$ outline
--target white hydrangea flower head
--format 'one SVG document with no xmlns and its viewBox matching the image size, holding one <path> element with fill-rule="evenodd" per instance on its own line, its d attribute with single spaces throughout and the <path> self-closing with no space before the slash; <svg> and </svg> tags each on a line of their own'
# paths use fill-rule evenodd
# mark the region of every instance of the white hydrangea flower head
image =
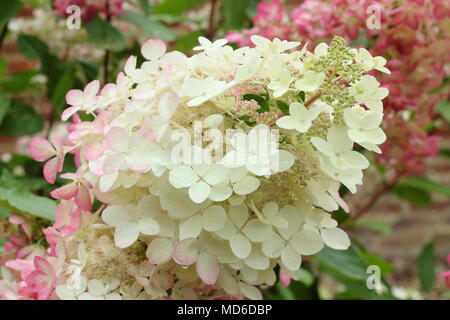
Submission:
<svg viewBox="0 0 450 320">
<path fill-rule="evenodd" d="M 83 91 L 73 90 L 66 95 L 69 106 L 62 118 L 76 117 L 70 128 L 69 145 L 62 147 L 62 153 L 72 152 L 77 155 L 76 181 L 82 181 L 83 197 L 74 202 L 72 194 L 64 194 L 53 236 L 61 240 L 57 248 L 61 252 L 56 296 L 62 299 L 131 299 L 262 298 L 259 286 L 274 285 L 277 278 L 274 270 L 278 267 L 285 275 L 297 280 L 303 256 L 316 254 L 325 246 L 338 250 L 347 250 L 351 240 L 329 213 L 341 207 L 348 212 L 348 207 L 338 192 L 341 184 L 354 193 L 362 182 L 363 172 L 369 165 L 367 158 L 353 148 L 357 144 L 370 151 L 380 152 L 378 145 L 387 139 L 380 127 L 383 116 L 382 100 L 389 92 L 366 72 L 373 70 L 388 72 L 382 57 L 372 57 L 367 51 L 347 49 L 342 38 L 336 37 L 329 45 L 320 43 L 311 54 L 306 48 L 296 51 L 299 43 L 253 36 L 254 48 L 247 47 L 234 50 L 224 39 L 213 41 L 201 37 L 194 56 L 188 57 L 179 52 L 168 52 L 165 42 L 152 39 L 143 44 L 141 52 L 146 61 L 139 67 L 134 55 L 127 60 L 115 83 L 107 84 L 101 88 L 98 82 L 90 82 Z M 33 152 L 40 160 L 56 156 L 53 146 L 40 141 Z M 96 213 L 91 214 L 85 210 L 94 198 L 103 204 Z M 79 121 L 75 114 L 84 112 L 94 115 L 93 121 Z M 60 153 L 51 162 L 56 165 Z"/>
</svg>

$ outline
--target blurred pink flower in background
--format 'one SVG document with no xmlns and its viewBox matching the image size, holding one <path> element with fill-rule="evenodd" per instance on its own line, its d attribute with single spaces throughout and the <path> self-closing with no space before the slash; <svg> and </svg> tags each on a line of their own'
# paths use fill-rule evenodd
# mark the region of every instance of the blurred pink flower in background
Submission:
<svg viewBox="0 0 450 320">
<path fill-rule="evenodd" d="M 107 16 L 114 16 L 123 13 L 122 6 L 126 0 L 56 0 L 54 3 L 55 10 L 62 16 L 65 17 L 68 15 L 67 10 L 68 7 L 74 5 L 80 7 L 81 11 L 82 20 L 85 22 L 90 22 L 96 14 Z"/>
</svg>

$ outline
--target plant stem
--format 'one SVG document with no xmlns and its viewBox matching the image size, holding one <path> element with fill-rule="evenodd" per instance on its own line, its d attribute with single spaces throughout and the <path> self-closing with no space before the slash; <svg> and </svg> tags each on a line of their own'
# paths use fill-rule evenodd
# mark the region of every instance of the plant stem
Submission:
<svg viewBox="0 0 450 320">
<path fill-rule="evenodd" d="M 214 19 L 216 8 L 217 0 L 211 0 L 211 7 L 208 22 L 208 27 L 206 33 L 207 38 L 211 39 L 214 37 L 215 31 L 214 23 Z"/>
<path fill-rule="evenodd" d="M 319 90 L 318 92 L 308 99 L 304 104 L 305 107 L 307 107 L 313 103 L 321 96 L 321 92 Z"/>
<path fill-rule="evenodd" d="M 110 53 L 109 49 L 105 49 L 103 64 L 103 68 L 104 84 L 108 83 L 109 63 L 110 57 Z M 106 22 L 107 20 L 109 24 L 111 21 L 110 7 L 109 0 L 108 0 L 105 2 Z"/>
<path fill-rule="evenodd" d="M 4 41 L 7 33 L 8 31 L 8 23 L 6 23 L 2 29 L 0 36 L 0 51 L 2 50 Z"/>
<path fill-rule="evenodd" d="M 367 203 L 362 206 L 357 210 L 355 215 L 351 219 L 356 220 L 369 211 L 385 193 L 389 192 L 395 186 L 399 179 L 403 176 L 404 172 L 405 171 L 397 171 L 393 179 L 388 182 L 383 184 L 379 189 L 372 193 L 372 196 Z"/>
</svg>

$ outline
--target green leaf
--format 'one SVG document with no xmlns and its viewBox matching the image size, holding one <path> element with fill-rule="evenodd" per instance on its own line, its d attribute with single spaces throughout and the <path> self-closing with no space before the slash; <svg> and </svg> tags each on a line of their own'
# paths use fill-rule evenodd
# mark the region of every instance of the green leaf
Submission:
<svg viewBox="0 0 450 320">
<path fill-rule="evenodd" d="M 180 51 L 186 53 L 190 52 L 195 45 L 197 45 L 198 41 L 198 37 L 202 35 L 202 31 L 194 31 L 189 33 L 178 38 L 176 42 L 171 49 Z"/>
<path fill-rule="evenodd" d="M 228 30 L 233 29 L 237 30 L 241 29 L 246 25 L 248 20 L 247 17 L 247 10 L 252 1 L 246 0 L 223 0 L 222 5 L 224 13 L 225 21 L 225 29 Z"/>
<path fill-rule="evenodd" d="M 1 57 L 0 58 L 0 77 L 5 75 L 8 69 L 8 65 L 5 59 Z"/>
<path fill-rule="evenodd" d="M 33 60 L 42 59 L 44 56 L 49 54 L 49 50 L 47 45 L 45 43 L 35 36 L 25 34 L 21 33 L 17 39 L 17 43 L 22 53 L 29 59 Z"/>
<path fill-rule="evenodd" d="M 427 179 L 423 177 L 414 177 L 406 179 L 405 179 L 398 182 L 397 185 L 404 186 L 408 186 L 417 188 L 421 189 L 425 191 L 443 194 L 444 195 L 450 197 L 450 186 L 434 182 Z"/>
<path fill-rule="evenodd" d="M 39 73 L 33 70 L 29 71 L 20 72 L 9 75 L 5 77 L 0 78 L 0 84 L 2 88 L 5 92 L 15 93 L 19 93 L 31 87 L 32 85 L 30 82 L 33 76 L 37 75 Z"/>
<path fill-rule="evenodd" d="M 123 49 L 126 45 L 125 39 L 121 32 L 109 22 L 100 18 L 97 14 L 91 22 L 85 25 L 88 33 L 90 41 L 102 48 L 107 49 L 114 51 L 118 51 Z"/>
<path fill-rule="evenodd" d="M 303 103 L 305 102 L 305 93 L 304 91 L 300 91 L 297 96 L 300 102 Z"/>
<path fill-rule="evenodd" d="M 148 15 L 151 11 L 151 7 L 149 3 L 149 0 L 138 0 L 140 6 L 145 15 Z"/>
<path fill-rule="evenodd" d="M 11 212 L 10 210 L 3 207 L 0 207 L 0 218 L 5 218 L 10 217 L 8 216 L 12 213 Z"/>
<path fill-rule="evenodd" d="M 149 17 L 144 16 L 134 12 L 128 11 L 126 12 L 128 13 L 117 16 L 121 19 L 129 22 L 133 24 L 146 33 L 151 37 L 160 39 L 166 41 L 172 41 L 176 39 L 176 35 L 174 31 Z"/>
<path fill-rule="evenodd" d="M 75 67 L 76 66 L 72 65 L 66 68 L 66 69 L 60 78 L 57 84 L 52 93 L 51 100 L 53 108 L 57 115 L 60 115 L 61 111 L 65 108 L 66 104 L 65 97 L 68 91 L 74 87 L 75 79 Z"/>
<path fill-rule="evenodd" d="M 435 266 L 436 265 L 434 249 L 434 243 L 432 242 L 423 247 L 417 259 L 417 262 L 419 277 L 421 284 L 421 290 L 427 292 L 431 291 L 434 285 L 436 277 L 436 273 Z"/>
<path fill-rule="evenodd" d="M 4 26 L 8 21 L 8 20 L 12 18 L 18 14 L 22 6 L 21 1 L 17 0 L 2 0 L 4 1 L 0 1 L 0 28 Z"/>
<path fill-rule="evenodd" d="M 0 126 L 5 116 L 8 112 L 10 108 L 12 99 L 5 93 L 3 92 L 0 92 Z"/>
<path fill-rule="evenodd" d="M 432 203 L 431 197 L 429 193 L 420 188 L 415 187 L 406 185 L 402 185 L 398 184 L 393 188 L 392 192 L 400 198 L 413 204 L 418 205 L 424 206 L 428 205 Z"/>
<path fill-rule="evenodd" d="M 99 69 L 97 65 L 93 62 L 85 59 L 79 59 L 74 61 L 75 66 L 81 69 L 82 73 L 84 76 L 86 81 L 84 82 L 90 82 L 96 79 L 98 74 Z"/>
<path fill-rule="evenodd" d="M 315 281 L 314 276 L 308 269 L 304 268 L 300 268 L 299 271 L 299 275 L 300 279 L 299 281 L 303 283 L 306 287 L 310 287 L 314 282 Z"/>
<path fill-rule="evenodd" d="M 54 55 L 50 53 L 48 46 L 42 41 L 38 38 L 30 35 L 20 34 L 18 40 L 18 44 L 23 54 L 30 59 L 36 60 L 37 58 L 40 62 L 41 70 L 47 77 L 47 87 L 50 100 L 54 90 L 57 85 L 58 85 L 60 78 L 63 73 L 66 66 Z"/>
<path fill-rule="evenodd" d="M 450 158 L 450 149 L 441 149 L 439 152 L 439 154 L 445 157 Z"/>
<path fill-rule="evenodd" d="M 0 186 L 0 206 L 9 210 L 19 213 L 28 214 L 49 220 L 54 221 L 54 216 L 55 202 L 50 199 L 43 197 L 37 196 L 29 192 L 22 190 L 15 189 L 11 189 L 6 186 Z"/>
<path fill-rule="evenodd" d="M 362 227 L 379 232 L 383 234 L 390 234 L 391 232 L 391 226 L 388 224 L 383 222 L 370 220 L 357 220 L 354 225 L 354 226 L 358 227 Z"/>
<path fill-rule="evenodd" d="M 269 105 L 267 100 L 262 96 L 254 94 L 245 94 L 243 97 L 244 99 L 249 101 L 254 100 L 261 106 L 257 111 L 260 113 L 264 112 L 269 111 Z"/>
<path fill-rule="evenodd" d="M 380 269 L 381 275 L 385 275 L 393 271 L 394 270 L 394 266 L 390 264 L 381 258 L 373 254 L 366 251 L 360 250 L 358 254 L 364 261 L 368 266 L 371 265 L 375 265 L 379 267 Z"/>
<path fill-rule="evenodd" d="M 450 291 L 447 291 L 443 293 L 440 295 L 445 298 L 450 299 Z"/>
<path fill-rule="evenodd" d="M 44 129 L 44 119 L 30 106 L 17 100 L 13 100 L 11 106 L 2 123 L 0 127 L 0 133 L 1 133 L 9 137 L 16 137 L 34 134 Z"/>
<path fill-rule="evenodd" d="M 4 169 L 0 177 L 0 185 L 6 186 L 10 189 L 19 189 L 31 191 L 37 190 L 48 186 L 48 182 L 42 178 L 38 178 L 26 176 L 15 176 L 8 170 Z"/>
<path fill-rule="evenodd" d="M 450 101 L 446 101 L 448 102 L 441 102 L 436 105 L 436 111 L 442 115 L 449 123 L 450 121 Z"/>
<path fill-rule="evenodd" d="M 351 247 L 344 251 L 336 250 L 332 249 L 328 247 L 326 247 L 314 256 L 319 260 L 319 262 L 327 268 L 333 270 L 337 273 L 350 279 L 362 280 L 367 278 L 366 267 L 362 259 L 358 255 L 352 247 Z"/>
<path fill-rule="evenodd" d="M 204 3 L 206 0 L 165 0 L 156 6 L 154 10 L 154 13 L 159 14 L 165 14 L 180 15 L 186 11 Z"/>
<path fill-rule="evenodd" d="M 289 105 L 285 102 L 281 100 L 277 100 L 275 101 L 276 107 L 278 107 L 284 114 L 289 115 Z"/>
</svg>

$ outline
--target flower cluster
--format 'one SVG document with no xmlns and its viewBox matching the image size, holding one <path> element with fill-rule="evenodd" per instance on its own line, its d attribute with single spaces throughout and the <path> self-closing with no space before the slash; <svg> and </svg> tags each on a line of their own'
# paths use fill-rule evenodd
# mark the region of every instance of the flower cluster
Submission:
<svg viewBox="0 0 450 320">
<path fill-rule="evenodd" d="M 380 126 L 383 116 L 382 100 L 389 92 L 366 72 L 375 69 L 387 72 L 382 63 L 370 63 L 380 59 L 346 47 L 343 37 L 334 37 L 329 46 L 322 42 L 312 53 L 304 47 L 297 51 L 298 43 L 253 36 L 254 48 L 246 47 L 235 50 L 223 39 L 212 42 L 201 36 L 192 58 L 178 52 L 166 52 L 166 44 L 159 40 L 147 40 L 140 50 L 146 61 L 138 68 L 135 55 L 130 57 L 116 81 L 101 88 L 98 81 L 91 82 L 82 90 L 71 90 L 66 96 L 69 106 L 62 115 L 63 120 L 74 118 L 69 127 L 68 144 L 35 137 L 30 144 L 30 154 L 38 161 L 45 162 L 44 175 L 50 183 L 62 169 L 65 155 L 69 152 L 75 154 L 77 171 L 60 175 L 70 183 L 53 191 L 51 196 L 61 200 L 55 211 L 56 223 L 44 231 L 49 247 L 45 255 L 35 257 L 21 272 L 20 295 L 26 298 L 93 299 L 169 299 L 261 298 L 260 286 L 274 285 L 277 267 L 284 282 L 298 278 L 302 257 L 315 254 L 325 246 L 343 251 L 351 245 L 349 238 L 329 213 L 341 207 L 349 209 L 337 192 L 341 184 L 354 193 L 370 163 L 361 153 L 353 150 L 355 143 L 376 153 L 386 137 Z"/>
<path fill-rule="evenodd" d="M 77 5 L 81 10 L 81 16 L 83 21 L 87 22 L 91 21 L 93 17 L 97 14 L 107 16 L 114 16 L 123 13 L 122 6 L 126 0 L 98 0 L 94 1 L 84 0 L 56 0 L 53 5 L 54 5 L 55 9 L 61 16 L 66 17 L 68 14 L 67 10 L 70 6 Z"/>
<path fill-rule="evenodd" d="M 242 46 L 251 45 L 251 35 L 259 35 L 269 38 L 279 38 L 292 41 L 308 41 L 314 43 L 330 39 L 334 35 L 339 35 L 356 44 L 369 48 L 371 54 L 383 56 L 389 60 L 388 66 L 392 74 L 382 73 L 377 77 L 381 84 L 390 90 L 390 97 L 386 100 L 385 105 L 388 115 L 384 127 L 391 143 L 384 145 L 382 156 L 377 157 L 378 162 L 385 164 L 395 164 L 396 168 L 408 174 L 416 174 L 423 171 L 425 159 L 436 154 L 439 137 L 427 133 L 423 127 L 432 119 L 435 105 L 449 96 L 450 90 L 443 84 L 450 71 L 444 66 L 450 59 L 448 47 L 450 46 L 450 4 L 446 1 L 402 0 L 398 1 L 384 0 L 338 0 L 334 1 L 306 0 L 299 5 L 287 11 L 280 0 L 259 3 L 257 13 L 253 21 L 255 26 L 249 30 L 231 31 L 225 38 Z M 374 28 L 368 26 L 375 19 L 379 19 L 379 25 Z M 413 141 L 396 145 L 396 141 L 407 141 L 412 137 Z M 364 50 L 360 55 L 368 55 Z M 406 125 L 409 121 L 415 124 Z"/>
</svg>

